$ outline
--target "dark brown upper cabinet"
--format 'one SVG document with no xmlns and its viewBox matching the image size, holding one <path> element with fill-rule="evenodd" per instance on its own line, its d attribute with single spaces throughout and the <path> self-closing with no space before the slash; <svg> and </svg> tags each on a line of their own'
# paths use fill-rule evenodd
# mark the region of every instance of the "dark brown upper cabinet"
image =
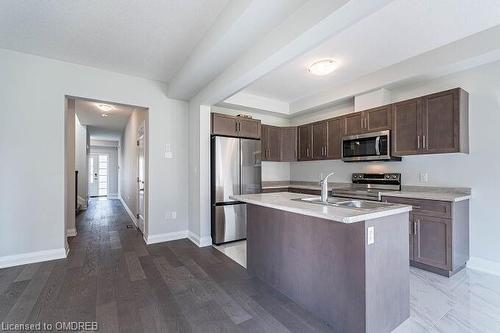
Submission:
<svg viewBox="0 0 500 333">
<path fill-rule="evenodd" d="M 421 118 L 422 102 L 421 98 L 417 98 L 393 104 L 393 113 L 392 117 L 393 121 L 392 138 L 392 154 L 396 156 L 409 155 L 418 154 L 421 148 Z"/>
<path fill-rule="evenodd" d="M 452 153 L 456 152 L 469 153 L 468 130 L 468 93 L 461 89 L 457 88 L 393 104 L 392 119 L 393 124 L 392 143 L 393 155 L 398 156 L 420 154 Z"/>
<path fill-rule="evenodd" d="M 261 135 L 261 125 L 260 120 L 253 119 L 241 117 L 237 117 L 229 115 L 216 113 L 211 113 L 211 122 L 212 134 L 239 137 L 259 139 Z"/>
<path fill-rule="evenodd" d="M 251 119 L 240 117 L 235 117 L 237 118 L 238 128 L 238 136 L 246 138 L 252 138 L 259 139 L 261 136 L 261 124 L 260 120 Z"/>
<path fill-rule="evenodd" d="M 281 161 L 281 128 L 273 126 L 267 125 L 261 125 L 261 147 L 262 151 L 261 155 L 262 161 Z"/>
<path fill-rule="evenodd" d="M 344 121 L 343 117 L 336 118 L 330 119 L 326 121 L 327 125 L 327 159 L 341 159 L 341 154 L 342 138 L 344 135 Z"/>
<path fill-rule="evenodd" d="M 321 122 L 313 123 L 312 126 L 312 159 L 314 160 L 327 159 L 327 146 L 328 142 L 327 131 L 327 124 L 326 120 Z"/>
<path fill-rule="evenodd" d="M 387 105 L 375 108 L 364 111 L 354 113 L 344 116 L 345 136 L 361 134 L 369 132 L 373 132 L 390 129 L 392 124 L 391 119 L 391 105 Z"/>
<path fill-rule="evenodd" d="M 468 133 L 468 93 L 461 89 L 455 89 L 428 95 L 423 97 L 422 115 L 422 151 L 427 154 L 440 153 L 469 152 Z"/>
<path fill-rule="evenodd" d="M 281 130 L 281 156 L 280 161 L 289 162 L 297 160 L 297 127 L 282 127 Z"/>
<path fill-rule="evenodd" d="M 350 114 L 344 116 L 345 130 L 345 135 L 348 135 L 347 136 L 360 134 L 364 132 L 364 119 L 361 112 L 358 112 Z"/>
<path fill-rule="evenodd" d="M 391 105 L 387 105 L 375 108 L 367 110 L 362 112 L 362 116 L 364 119 L 364 132 L 375 132 L 384 130 L 391 129 L 392 124 L 391 120 L 392 114 L 392 110 Z"/>
<path fill-rule="evenodd" d="M 297 131 L 298 131 L 297 135 L 298 139 L 298 160 L 301 161 L 312 160 L 312 124 L 303 125 L 298 127 Z"/>
</svg>

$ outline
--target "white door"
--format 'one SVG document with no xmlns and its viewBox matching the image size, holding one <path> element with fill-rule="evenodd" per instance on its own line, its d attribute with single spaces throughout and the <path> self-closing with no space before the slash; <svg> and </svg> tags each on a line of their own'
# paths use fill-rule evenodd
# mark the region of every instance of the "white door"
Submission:
<svg viewBox="0 0 500 333">
<path fill-rule="evenodd" d="M 89 161 L 88 165 L 89 169 L 89 197 L 108 196 L 108 168 L 109 158 L 108 154 L 89 154 Z"/>
<path fill-rule="evenodd" d="M 137 136 L 138 158 L 138 169 L 137 184 L 138 196 L 137 194 L 138 202 L 138 210 L 137 215 L 138 225 L 141 232 L 144 233 L 145 217 L 145 154 L 145 150 L 144 123 L 142 123 L 138 130 Z"/>
</svg>

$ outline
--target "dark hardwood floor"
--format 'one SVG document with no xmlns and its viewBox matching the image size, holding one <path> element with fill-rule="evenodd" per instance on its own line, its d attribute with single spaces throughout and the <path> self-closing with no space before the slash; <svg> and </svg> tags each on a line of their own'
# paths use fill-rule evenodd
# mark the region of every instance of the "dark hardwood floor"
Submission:
<svg viewBox="0 0 500 333">
<path fill-rule="evenodd" d="M 0 323 L 50 323 L 76 321 L 98 321 L 99 332 L 318 332 L 330 332 L 331 328 L 284 296 L 248 274 L 245 269 L 212 247 L 199 248 L 186 239 L 146 246 L 136 228 L 126 228 L 132 223 L 119 200 L 91 201 L 89 209 L 77 217 L 78 236 L 70 239 L 70 253 L 67 259 L 14 267 L 0 270 Z"/>
</svg>

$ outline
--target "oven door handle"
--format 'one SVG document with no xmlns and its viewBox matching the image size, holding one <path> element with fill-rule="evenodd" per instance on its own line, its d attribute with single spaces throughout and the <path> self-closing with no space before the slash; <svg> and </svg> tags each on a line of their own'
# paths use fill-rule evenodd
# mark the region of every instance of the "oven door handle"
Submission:
<svg viewBox="0 0 500 333">
<path fill-rule="evenodd" d="M 377 136 L 375 140 L 375 151 L 377 156 L 380 156 L 380 136 Z"/>
</svg>

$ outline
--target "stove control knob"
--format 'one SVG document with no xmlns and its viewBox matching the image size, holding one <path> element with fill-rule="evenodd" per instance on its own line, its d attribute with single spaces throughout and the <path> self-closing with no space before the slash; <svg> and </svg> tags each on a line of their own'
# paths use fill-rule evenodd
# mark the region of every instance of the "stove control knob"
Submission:
<svg viewBox="0 0 500 333">
<path fill-rule="evenodd" d="M 392 175 L 392 178 L 395 179 L 398 177 L 396 175 Z"/>
<path fill-rule="evenodd" d="M 385 178 L 388 179 L 390 178 L 390 175 L 386 175 Z"/>
</svg>

